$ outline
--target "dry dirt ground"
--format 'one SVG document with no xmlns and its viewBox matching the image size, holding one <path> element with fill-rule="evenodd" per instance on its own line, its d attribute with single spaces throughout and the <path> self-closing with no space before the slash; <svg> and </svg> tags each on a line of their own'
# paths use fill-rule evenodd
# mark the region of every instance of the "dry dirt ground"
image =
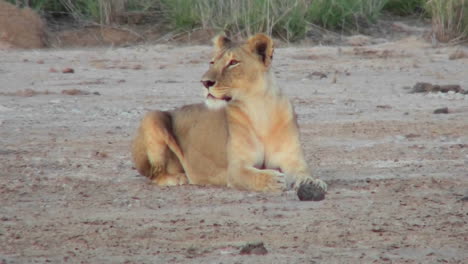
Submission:
<svg viewBox="0 0 468 264">
<path fill-rule="evenodd" d="M 152 109 L 171 109 L 184 104 L 202 101 L 199 79 L 208 66 L 210 46 L 176 47 L 164 45 L 109 49 L 101 48 L 62 50 L 0 51 L 0 263 L 388 263 L 468 263 L 468 95 L 456 93 L 410 93 L 408 88 L 421 81 L 437 84 L 458 84 L 468 90 L 468 57 L 448 58 L 458 49 L 458 54 L 468 53 L 465 47 L 433 47 L 421 40 L 409 38 L 398 41 L 359 47 L 292 47 L 276 49 L 274 67 L 279 84 L 296 105 L 306 157 L 316 176 L 328 182 L 330 191 L 322 202 L 300 202 L 293 192 L 265 194 L 201 186 L 162 188 L 152 185 L 132 168 L 129 152 L 130 141 L 142 114 Z M 244 245 L 262 241 L 266 250 L 253 250 L 260 254 L 240 254 Z M 448 114 L 433 114 L 434 109 L 448 107 Z"/>
</svg>

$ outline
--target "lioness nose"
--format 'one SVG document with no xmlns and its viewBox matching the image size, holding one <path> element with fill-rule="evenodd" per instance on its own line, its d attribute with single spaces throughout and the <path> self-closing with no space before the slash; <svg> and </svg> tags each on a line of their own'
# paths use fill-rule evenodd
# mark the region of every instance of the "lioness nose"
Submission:
<svg viewBox="0 0 468 264">
<path fill-rule="evenodd" d="M 202 83 L 205 87 L 205 88 L 209 89 L 210 87 L 214 86 L 216 82 L 211 80 L 203 80 L 201 81 Z"/>
</svg>

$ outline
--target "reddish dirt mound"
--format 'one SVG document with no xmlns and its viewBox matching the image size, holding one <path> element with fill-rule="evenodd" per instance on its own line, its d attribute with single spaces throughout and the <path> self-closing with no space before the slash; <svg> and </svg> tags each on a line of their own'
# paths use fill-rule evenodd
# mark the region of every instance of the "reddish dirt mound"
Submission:
<svg viewBox="0 0 468 264">
<path fill-rule="evenodd" d="M 41 48 L 45 47 L 45 26 L 39 15 L 29 8 L 20 9 L 8 2 L 0 1 L 0 49 L 11 48 Z"/>
</svg>

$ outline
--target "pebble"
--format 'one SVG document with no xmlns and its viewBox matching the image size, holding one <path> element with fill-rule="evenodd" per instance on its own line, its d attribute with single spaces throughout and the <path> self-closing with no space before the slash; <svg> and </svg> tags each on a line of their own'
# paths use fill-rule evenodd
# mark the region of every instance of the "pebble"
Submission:
<svg viewBox="0 0 468 264">
<path fill-rule="evenodd" d="M 449 113 L 449 109 L 446 107 L 442 108 L 435 109 L 433 113 L 436 114 L 447 114 Z"/>
<path fill-rule="evenodd" d="M 297 192 L 298 198 L 302 201 L 320 201 L 325 199 L 325 192 L 319 187 L 314 184 L 310 183 L 308 184 L 302 184 L 299 188 Z"/>
<path fill-rule="evenodd" d="M 263 242 L 259 242 L 257 243 L 250 243 L 246 245 L 241 248 L 240 253 L 242 255 L 264 255 L 268 253 L 267 249 L 265 247 Z"/>
</svg>

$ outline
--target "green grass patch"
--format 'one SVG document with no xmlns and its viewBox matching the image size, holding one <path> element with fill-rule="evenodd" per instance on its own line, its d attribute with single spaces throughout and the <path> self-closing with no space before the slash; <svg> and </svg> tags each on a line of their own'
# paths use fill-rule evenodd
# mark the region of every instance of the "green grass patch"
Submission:
<svg viewBox="0 0 468 264">
<path fill-rule="evenodd" d="M 384 6 L 388 0 L 316 0 L 311 3 L 309 10 L 308 19 L 314 23 L 330 29 L 352 30 L 357 29 L 361 26 L 375 21 L 379 16 Z"/>
<path fill-rule="evenodd" d="M 264 32 L 270 34 L 276 34 L 284 39 L 293 41 L 302 38 L 305 34 L 311 23 L 317 24 L 326 28 L 335 29 L 355 30 L 364 24 L 375 21 L 378 17 L 387 0 L 236 0 L 161 0 L 168 19 L 176 29 L 188 30 L 197 27 L 209 27 L 243 35 L 247 35 L 257 32 Z"/>
<path fill-rule="evenodd" d="M 424 11 L 424 7 L 426 2 L 426 0 L 390 0 L 384 5 L 384 10 L 389 12 L 389 13 L 401 16 L 408 16 L 415 15 L 419 14 Z"/>
</svg>

